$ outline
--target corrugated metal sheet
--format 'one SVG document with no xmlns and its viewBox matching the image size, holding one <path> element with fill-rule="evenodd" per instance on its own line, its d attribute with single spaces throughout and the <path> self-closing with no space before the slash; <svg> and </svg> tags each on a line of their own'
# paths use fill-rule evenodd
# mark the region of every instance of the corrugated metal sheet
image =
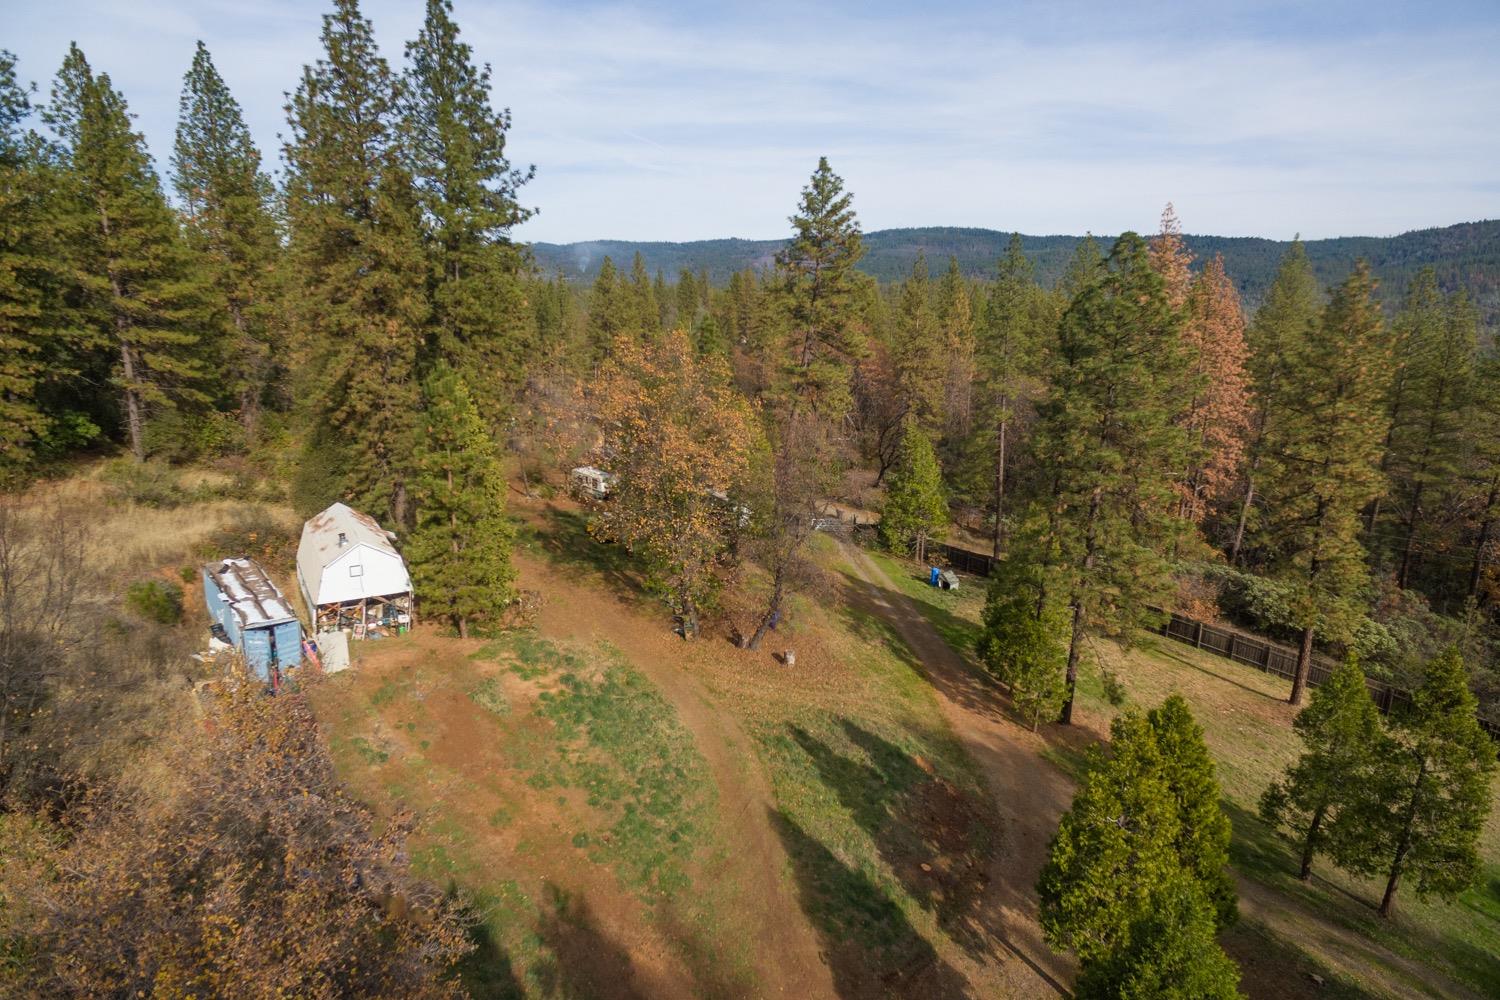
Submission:
<svg viewBox="0 0 1500 1000">
<path fill-rule="evenodd" d="M 210 615 L 222 626 L 230 641 L 242 651 L 246 664 L 263 680 L 272 681 L 272 666 L 293 667 L 302 661 L 301 625 L 284 597 L 260 565 L 247 558 L 232 558 L 203 566 L 205 601 Z"/>
</svg>

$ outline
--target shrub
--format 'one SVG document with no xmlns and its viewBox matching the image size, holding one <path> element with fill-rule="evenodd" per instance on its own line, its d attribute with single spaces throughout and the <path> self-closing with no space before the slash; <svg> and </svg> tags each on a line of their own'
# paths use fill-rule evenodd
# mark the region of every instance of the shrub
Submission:
<svg viewBox="0 0 1500 1000">
<path fill-rule="evenodd" d="M 149 580 L 134 583 L 127 589 L 125 599 L 127 608 L 133 613 L 146 620 L 165 625 L 174 625 L 181 622 L 183 615 L 183 590 L 176 583 L 160 580 Z"/>
</svg>

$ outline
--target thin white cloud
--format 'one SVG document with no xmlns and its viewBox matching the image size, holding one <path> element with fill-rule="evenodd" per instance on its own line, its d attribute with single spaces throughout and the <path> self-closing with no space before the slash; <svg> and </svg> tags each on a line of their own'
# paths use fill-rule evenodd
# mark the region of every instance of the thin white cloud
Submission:
<svg viewBox="0 0 1500 1000">
<path fill-rule="evenodd" d="M 1174 200 L 1190 231 L 1276 236 L 1379 233 L 1500 215 L 1493 165 L 1500 157 L 1500 70 L 1492 57 L 1500 32 L 1496 17 L 1391 33 L 1276 29 L 1286 10 L 1250 10 L 1214 23 L 1198 37 L 1178 23 L 1156 32 L 1149 17 L 1083 31 L 1080 10 L 1060 7 L 1053 21 L 995 18 L 771 8 L 754 13 L 457 1 L 457 18 L 477 54 L 494 65 L 497 100 L 514 110 L 513 156 L 539 168 L 525 199 L 543 210 L 521 233 L 535 240 L 660 239 L 778 235 L 817 156 L 826 153 L 848 182 L 867 228 L 950 223 L 1049 233 L 1151 227 L 1163 201 Z M 301 64 L 317 55 L 318 9 L 288 0 L 258 5 L 51 3 L 22 3 L 16 44 L 29 76 L 49 75 L 71 36 L 124 88 L 161 163 L 169 152 L 178 84 L 196 36 L 207 41 L 274 164 L 283 92 L 295 86 Z M 420 16 L 420 3 L 366 2 L 388 59 L 396 63 Z"/>
</svg>

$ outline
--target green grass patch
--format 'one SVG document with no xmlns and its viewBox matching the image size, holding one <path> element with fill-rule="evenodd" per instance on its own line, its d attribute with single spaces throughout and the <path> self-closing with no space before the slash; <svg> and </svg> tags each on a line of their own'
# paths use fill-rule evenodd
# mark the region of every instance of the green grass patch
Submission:
<svg viewBox="0 0 1500 1000">
<path fill-rule="evenodd" d="M 506 716 L 510 714 L 511 707 L 500 678 L 490 677 L 482 681 L 469 692 L 469 697 L 480 707 L 497 716 Z"/>
</svg>

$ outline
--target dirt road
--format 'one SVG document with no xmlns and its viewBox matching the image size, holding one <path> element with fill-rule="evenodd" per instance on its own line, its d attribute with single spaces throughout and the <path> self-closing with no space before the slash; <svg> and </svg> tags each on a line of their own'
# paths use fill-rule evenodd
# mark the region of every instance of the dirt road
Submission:
<svg viewBox="0 0 1500 1000">
<path fill-rule="evenodd" d="M 1062 772 L 1038 755 L 1046 743 L 1003 717 L 997 690 L 976 676 L 881 569 L 855 547 L 843 545 L 844 554 L 859 583 L 851 597 L 892 624 L 918 660 L 936 692 L 946 720 L 981 771 L 995 801 L 1001 822 L 999 844 L 989 864 L 989 882 L 976 919 L 995 944 L 989 960 L 1004 986 L 1004 995 L 1017 998 L 1068 995 L 1075 971 L 1072 960 L 1056 954 L 1044 943 L 1037 920 L 1038 902 L 1033 888 L 1045 860 L 1047 845 L 1074 792 L 1072 784 Z"/>
<path fill-rule="evenodd" d="M 515 559 L 524 582 L 545 580 L 547 599 L 540 614 L 541 631 L 546 635 L 612 643 L 652 682 L 672 704 L 707 762 L 717 785 L 721 817 L 734 831 L 735 847 L 714 877 L 731 880 L 745 903 L 737 917 L 754 923 L 754 961 L 760 977 L 760 996 L 816 999 L 837 996 L 831 971 L 821 954 L 818 939 L 784 874 L 791 869 L 783 844 L 768 818 L 775 813 L 775 800 L 751 742 L 730 713 L 714 707 L 691 669 L 683 669 L 684 658 L 708 654 L 703 646 L 684 644 L 663 628 L 659 619 L 648 618 L 615 596 L 602 594 L 598 588 L 573 583 L 543 563 L 519 556 Z"/>
</svg>

